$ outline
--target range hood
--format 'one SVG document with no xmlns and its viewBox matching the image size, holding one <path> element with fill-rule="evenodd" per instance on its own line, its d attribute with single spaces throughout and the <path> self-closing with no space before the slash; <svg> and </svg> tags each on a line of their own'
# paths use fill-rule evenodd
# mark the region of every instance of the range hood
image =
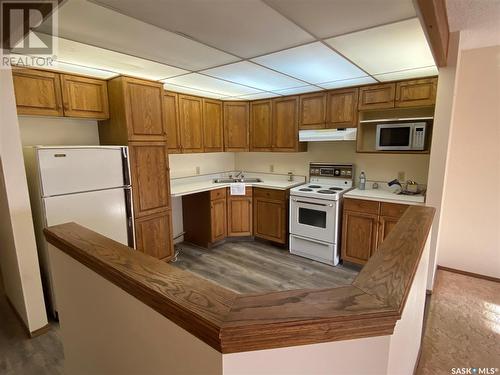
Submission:
<svg viewBox="0 0 500 375">
<path fill-rule="evenodd" d="M 357 128 L 341 128 L 337 129 L 332 129 L 310 130 L 299 130 L 299 141 L 302 142 L 332 141 L 352 141 L 356 140 Z"/>
</svg>

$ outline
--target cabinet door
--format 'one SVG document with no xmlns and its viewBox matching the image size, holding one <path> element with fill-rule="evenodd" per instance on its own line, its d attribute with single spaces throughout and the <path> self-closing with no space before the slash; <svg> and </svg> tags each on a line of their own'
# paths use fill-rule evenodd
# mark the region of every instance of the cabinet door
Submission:
<svg viewBox="0 0 500 375">
<path fill-rule="evenodd" d="M 435 105 L 437 85 L 437 78 L 429 78 L 427 79 L 422 79 L 399 82 L 396 85 L 396 107 L 430 106 Z"/>
<path fill-rule="evenodd" d="M 61 91 L 60 75 L 55 73 L 30 69 L 13 68 L 12 72 L 17 110 L 18 115 L 36 115 L 59 116 L 63 116 L 62 98 Z"/>
<path fill-rule="evenodd" d="M 320 129 L 325 128 L 326 108 L 326 93 L 313 93 L 313 94 L 300 95 L 299 125 L 299 129 Z"/>
<path fill-rule="evenodd" d="M 227 204 L 228 204 L 227 211 L 227 228 L 228 236 L 236 237 L 239 236 L 252 236 L 252 198 L 243 196 L 239 197 L 234 196 L 228 197 Z"/>
<path fill-rule="evenodd" d="M 135 143 L 129 143 L 130 159 L 135 216 L 140 217 L 152 214 L 167 209 L 170 205 L 170 187 L 168 161 L 168 150 L 165 143 Z"/>
<path fill-rule="evenodd" d="M 399 218 L 390 217 L 388 216 L 380 216 L 379 221 L 379 228 L 378 243 L 377 248 L 384 241 L 387 236 L 392 230 L 395 227 L 399 220 Z"/>
<path fill-rule="evenodd" d="M 250 103 L 250 151 L 272 151 L 272 105 L 271 100 L 254 101 Z"/>
<path fill-rule="evenodd" d="M 180 133 L 179 126 L 178 96 L 178 95 L 174 93 L 166 92 L 163 97 L 164 101 L 165 122 L 165 126 L 167 134 L 167 145 L 169 153 L 180 153 L 181 151 Z"/>
<path fill-rule="evenodd" d="M 359 88 L 359 104 L 358 109 L 360 110 L 379 109 L 394 108 L 395 104 L 395 83 L 390 83 L 388 84 L 372 85 Z"/>
<path fill-rule="evenodd" d="M 330 91 L 328 94 L 327 107 L 327 128 L 338 128 L 357 127 L 358 107 L 358 97 L 359 93 L 357 88 L 352 89 L 347 89 Z"/>
<path fill-rule="evenodd" d="M 298 147 L 298 96 L 273 99 L 273 151 L 297 151 Z"/>
<path fill-rule="evenodd" d="M 249 104 L 246 102 L 224 102 L 224 140 L 225 150 L 230 152 L 245 151 L 249 151 Z"/>
<path fill-rule="evenodd" d="M 226 237 L 227 231 L 226 208 L 226 198 L 211 200 L 211 243 L 216 242 L 222 240 Z"/>
<path fill-rule="evenodd" d="M 134 141 L 166 141 L 166 130 L 164 126 L 163 103 L 163 88 L 162 84 L 154 82 L 131 78 L 126 77 L 124 81 L 125 101 L 129 140 Z"/>
<path fill-rule="evenodd" d="M 348 211 L 344 210 L 343 216 L 342 245 L 342 258 L 346 261 L 359 264 L 365 264 L 374 252 L 377 246 L 378 228 L 378 214 L 373 214 Z"/>
<path fill-rule="evenodd" d="M 287 240 L 286 202 L 275 200 L 270 200 L 258 197 L 254 197 L 253 204 L 254 228 L 254 236 L 275 242 L 285 244 Z"/>
<path fill-rule="evenodd" d="M 203 99 L 203 129 L 204 151 L 207 152 L 221 152 L 224 150 L 223 145 L 223 105 L 221 101 L 210 99 Z"/>
<path fill-rule="evenodd" d="M 137 250 L 159 259 L 167 260 L 173 257 L 172 227 L 171 218 L 171 211 L 169 210 L 158 214 L 141 218 L 135 220 L 136 244 Z"/>
<path fill-rule="evenodd" d="M 64 112 L 64 116 L 85 118 L 104 119 L 109 118 L 109 108 L 108 99 L 107 82 L 103 80 L 88 78 L 63 74 L 61 75 Z"/>
<path fill-rule="evenodd" d="M 180 136 L 182 148 L 182 152 L 187 153 L 203 152 L 203 129 L 202 106 L 202 98 L 198 97 L 183 95 L 179 95 L 180 132 Z"/>
</svg>

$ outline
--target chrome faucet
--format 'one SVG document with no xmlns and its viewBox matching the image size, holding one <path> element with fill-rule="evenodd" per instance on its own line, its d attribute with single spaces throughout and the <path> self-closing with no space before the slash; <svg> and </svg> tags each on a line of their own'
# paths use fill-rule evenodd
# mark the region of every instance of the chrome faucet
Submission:
<svg viewBox="0 0 500 375">
<path fill-rule="evenodd" d="M 244 178 L 243 171 L 239 171 L 239 172 L 235 174 L 234 178 L 237 179 L 239 178 L 241 182 L 242 181 L 243 181 Z"/>
</svg>

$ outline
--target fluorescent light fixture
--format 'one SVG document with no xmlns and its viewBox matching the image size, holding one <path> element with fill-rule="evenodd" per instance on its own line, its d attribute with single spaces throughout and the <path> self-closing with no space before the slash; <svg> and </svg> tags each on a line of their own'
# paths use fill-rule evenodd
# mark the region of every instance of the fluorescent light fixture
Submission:
<svg viewBox="0 0 500 375">
<path fill-rule="evenodd" d="M 193 89 L 189 87 L 180 86 L 178 85 L 164 83 L 164 89 L 168 91 L 172 91 L 185 94 L 198 96 L 207 97 L 215 99 L 219 99 L 226 98 L 224 95 L 208 91 L 200 90 Z"/>
<path fill-rule="evenodd" d="M 376 80 L 369 76 L 365 76 L 365 77 L 343 80 L 328 82 L 320 83 L 317 85 L 325 89 L 332 89 L 341 88 L 360 85 L 375 83 L 377 82 Z"/>
<path fill-rule="evenodd" d="M 278 90 L 274 91 L 276 93 L 282 95 L 289 95 L 300 94 L 310 92 L 318 91 L 322 91 L 322 89 L 316 86 L 308 85 L 307 86 L 303 86 L 295 88 L 291 88 L 282 90 Z"/>
<path fill-rule="evenodd" d="M 407 79 L 417 78 L 429 76 L 433 76 L 438 75 L 438 71 L 437 67 L 433 65 L 434 66 L 425 67 L 421 68 L 404 70 L 403 71 L 391 72 L 377 75 L 374 77 L 381 81 L 389 81 Z"/>
</svg>

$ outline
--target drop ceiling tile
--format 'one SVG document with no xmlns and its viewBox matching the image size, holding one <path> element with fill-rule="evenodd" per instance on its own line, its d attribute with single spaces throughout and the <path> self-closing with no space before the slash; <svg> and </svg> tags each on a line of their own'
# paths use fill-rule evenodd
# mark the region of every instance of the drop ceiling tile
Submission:
<svg viewBox="0 0 500 375">
<path fill-rule="evenodd" d="M 265 66 L 313 84 L 323 82 L 360 77 L 367 74 L 320 42 L 313 43 L 293 48 L 252 59 L 254 61 Z"/>
<path fill-rule="evenodd" d="M 326 38 L 359 30 L 410 18 L 417 16 L 411 0 L 344 1 L 306 0 L 266 0 L 267 3 L 284 15 L 315 35 L 321 38 Z"/>
<path fill-rule="evenodd" d="M 162 82 L 169 84 L 169 83 L 183 86 L 198 90 L 203 90 L 212 92 L 227 96 L 238 96 L 257 93 L 262 91 L 255 89 L 233 83 L 228 82 L 196 73 L 189 74 L 164 80 Z"/>
<path fill-rule="evenodd" d="M 159 80 L 166 77 L 170 77 L 185 73 L 185 70 L 123 54 L 84 44 L 67 40 L 62 38 L 58 38 L 58 61 L 62 63 L 73 64 L 95 69 L 101 69 L 121 74 L 128 75 L 154 80 Z"/>
<path fill-rule="evenodd" d="M 237 100 L 254 100 L 271 98 L 275 97 L 279 97 L 280 95 L 275 93 L 265 92 L 266 93 L 262 93 L 246 95 L 236 97 L 227 98 L 233 100 L 239 99 Z"/>
<path fill-rule="evenodd" d="M 153 25 L 191 37 L 197 40 L 225 51 L 244 57 L 251 57 L 294 46 L 314 40 L 312 36 L 268 6 L 262 0 L 246 0 L 242 1 L 214 0 L 209 1 L 191 0 L 150 1 L 124 0 L 97 0 L 97 2 Z"/>
<path fill-rule="evenodd" d="M 276 93 L 280 95 L 289 95 L 300 94 L 309 92 L 322 91 L 322 89 L 315 86 L 309 85 L 305 86 L 300 87 L 274 91 Z"/>
<path fill-rule="evenodd" d="M 434 65 L 433 57 L 418 19 L 414 18 L 409 20 L 399 22 L 333 38 L 326 40 L 327 43 L 372 75 L 379 74 Z"/>
<path fill-rule="evenodd" d="M 299 86 L 303 86 L 304 82 L 292 78 L 247 61 L 243 61 L 232 64 L 206 70 L 202 73 L 215 77 L 250 86 L 263 90 L 271 91 Z"/>
<path fill-rule="evenodd" d="M 379 80 L 382 81 L 389 81 L 407 79 L 418 78 L 438 75 L 438 70 L 435 65 L 428 67 L 424 67 L 415 69 L 411 69 L 402 71 L 386 73 L 374 76 Z"/>
<path fill-rule="evenodd" d="M 355 79 L 341 80 L 321 83 L 317 85 L 325 89 L 331 89 L 347 87 L 367 84 L 376 83 L 377 81 L 371 77 L 369 76 L 364 76 L 366 77 L 354 78 Z"/>
<path fill-rule="evenodd" d="M 192 88 L 177 85 L 164 83 L 164 86 L 165 90 L 192 95 L 212 98 L 215 99 L 222 99 L 226 97 L 227 96 L 216 93 L 208 91 L 192 89 Z"/>
<path fill-rule="evenodd" d="M 58 12 L 58 35 L 65 38 L 123 53 L 190 70 L 197 70 L 236 61 L 238 58 L 190 39 L 149 24 L 85 0 L 71 0 L 63 3 Z M 43 23 L 39 30 L 47 32 L 47 25 Z M 153 1 L 149 3 L 156 8 L 162 3 Z M 146 3 L 137 1 L 137 5 L 144 7 Z"/>
</svg>

